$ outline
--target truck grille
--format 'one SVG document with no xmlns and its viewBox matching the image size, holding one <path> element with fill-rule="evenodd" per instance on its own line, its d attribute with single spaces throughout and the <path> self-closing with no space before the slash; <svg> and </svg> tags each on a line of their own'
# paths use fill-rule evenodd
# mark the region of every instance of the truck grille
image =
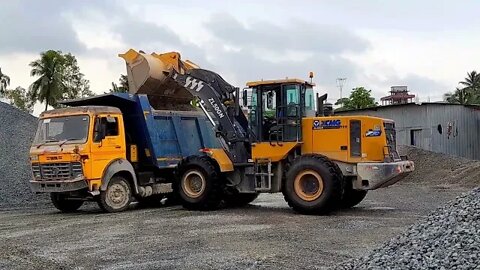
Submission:
<svg viewBox="0 0 480 270">
<path fill-rule="evenodd" d="M 32 170 L 35 180 L 65 180 L 72 179 L 83 173 L 82 168 L 82 164 L 79 162 L 73 162 L 71 163 L 59 163 L 37 164 L 32 164 Z"/>
</svg>

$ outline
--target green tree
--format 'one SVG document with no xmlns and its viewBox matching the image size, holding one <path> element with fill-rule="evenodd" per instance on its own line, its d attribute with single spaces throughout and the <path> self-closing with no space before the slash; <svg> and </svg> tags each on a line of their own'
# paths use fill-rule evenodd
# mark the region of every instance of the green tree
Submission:
<svg viewBox="0 0 480 270">
<path fill-rule="evenodd" d="M 112 87 L 113 88 L 109 89 L 109 93 L 127 93 L 129 92 L 128 79 L 127 75 L 124 75 L 122 73 L 119 79 L 119 84 L 112 82 Z"/>
<path fill-rule="evenodd" d="M 462 88 L 457 87 L 455 91 L 444 94 L 444 100 L 449 103 L 460 104 L 480 104 L 480 74 L 475 71 L 470 71 L 472 72 L 467 72 L 467 76 L 464 80 L 459 82 L 459 84 L 464 87 L 460 87 Z"/>
<path fill-rule="evenodd" d="M 25 88 L 19 86 L 18 88 L 12 89 L 7 90 L 5 95 L 7 99 L 8 99 L 10 104 L 19 109 L 27 112 L 32 114 L 33 110 L 34 102 L 30 101 L 30 96 L 27 92 Z"/>
<path fill-rule="evenodd" d="M 349 97 L 338 100 L 336 104 L 342 104 L 344 105 L 336 110 L 360 109 L 364 108 L 373 107 L 379 104 L 375 102 L 375 98 L 371 96 L 371 90 L 368 90 L 363 87 L 355 87 L 357 88 L 353 88 L 351 93 Z"/>
<path fill-rule="evenodd" d="M 64 77 L 64 85 L 65 87 L 63 95 L 63 99 L 73 99 L 91 96 L 95 95 L 90 89 L 89 82 L 90 81 L 84 78 L 84 74 L 80 72 L 77 60 L 72 54 L 68 53 L 63 55 L 65 59 L 65 65 L 63 77 Z"/>
<path fill-rule="evenodd" d="M 475 103 L 475 100 L 478 100 L 478 96 L 477 98 L 469 89 L 463 88 L 459 88 L 457 87 L 455 91 L 452 94 L 452 92 L 444 94 L 444 100 L 448 102 L 448 103 L 457 104 L 471 104 Z"/>
<path fill-rule="evenodd" d="M 31 76 L 40 77 L 31 84 L 29 92 L 30 98 L 34 103 L 35 101 L 45 102 L 45 111 L 49 105 L 55 108 L 60 107 L 59 101 L 63 99 L 72 99 L 95 95 L 90 89 L 89 82 L 80 71 L 76 57 L 69 53 L 64 54 L 60 51 L 49 50 L 40 54 L 40 58 L 30 63 L 31 68 Z"/>
<path fill-rule="evenodd" d="M 66 59 L 62 56 L 61 51 L 50 50 L 41 53 L 40 58 L 30 63 L 31 69 L 31 76 L 39 76 L 30 86 L 30 97 L 32 101 L 36 101 L 45 102 L 45 110 L 47 110 L 49 105 L 56 107 L 58 106 L 58 102 L 62 97 L 64 92 L 65 86 L 63 82 L 65 66 Z"/>
<path fill-rule="evenodd" d="M 7 88 L 10 84 L 10 77 L 3 73 L 2 72 L 1 67 L 0 70 L 0 96 L 5 95 L 5 90 L 6 92 Z"/>
<path fill-rule="evenodd" d="M 463 85 L 465 88 L 474 93 L 477 95 L 480 94 L 480 74 L 478 73 L 474 70 L 475 71 L 467 72 L 467 77 L 463 80 L 465 81 L 460 81 L 459 84 Z"/>
</svg>

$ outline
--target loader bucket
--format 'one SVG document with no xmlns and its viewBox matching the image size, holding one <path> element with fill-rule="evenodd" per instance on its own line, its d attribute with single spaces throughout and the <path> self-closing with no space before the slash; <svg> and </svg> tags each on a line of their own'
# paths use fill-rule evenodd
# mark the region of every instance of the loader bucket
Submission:
<svg viewBox="0 0 480 270">
<path fill-rule="evenodd" d="M 174 80 L 169 77 L 170 71 L 173 69 L 180 73 L 184 73 L 183 63 L 180 59 L 180 54 L 175 52 L 160 54 L 147 54 L 130 49 L 125 54 L 119 54 L 126 62 L 129 87 L 130 94 L 146 94 L 149 98 L 151 105 L 156 109 L 165 109 L 170 110 L 174 109 L 183 110 L 187 109 L 191 110 L 190 102 L 194 97 L 182 86 L 178 85 Z M 188 67 L 197 67 L 193 63 L 187 62 Z"/>
</svg>

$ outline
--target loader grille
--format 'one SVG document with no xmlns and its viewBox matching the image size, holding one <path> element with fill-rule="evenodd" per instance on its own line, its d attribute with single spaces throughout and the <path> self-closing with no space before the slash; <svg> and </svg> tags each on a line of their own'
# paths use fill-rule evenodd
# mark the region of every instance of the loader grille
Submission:
<svg viewBox="0 0 480 270">
<path fill-rule="evenodd" d="M 83 173 L 82 166 L 81 162 L 73 162 L 71 163 L 59 163 L 37 164 L 32 164 L 32 170 L 35 180 L 65 180 L 72 179 Z"/>
<path fill-rule="evenodd" d="M 400 157 L 397 151 L 396 144 L 396 137 L 395 124 L 392 122 L 384 122 L 384 126 L 387 143 L 387 145 L 391 159 L 396 160 L 400 159 Z"/>
</svg>

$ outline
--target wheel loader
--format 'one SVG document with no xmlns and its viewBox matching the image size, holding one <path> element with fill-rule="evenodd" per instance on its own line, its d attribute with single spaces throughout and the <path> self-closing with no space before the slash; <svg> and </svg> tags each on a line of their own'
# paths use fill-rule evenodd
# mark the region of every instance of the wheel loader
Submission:
<svg viewBox="0 0 480 270">
<path fill-rule="evenodd" d="M 251 202 L 262 192 L 273 193 L 282 192 L 289 205 L 298 212 L 308 214 L 326 214 L 336 209 L 355 206 L 363 200 L 368 191 L 388 186 L 398 181 L 414 170 L 414 163 L 399 156 L 396 149 L 395 124 L 390 120 L 367 116 L 323 116 L 322 105 L 326 96 L 314 98 L 313 83 L 298 79 L 263 80 L 248 82 L 243 91 L 229 84 L 217 73 L 200 68 L 190 61 L 182 61 L 179 53 L 147 54 L 132 49 L 120 55 L 126 61 L 130 93 L 149 95 L 153 105 L 162 108 L 169 106 L 185 107 L 194 98 L 198 100 L 198 104 L 210 121 L 220 142 L 220 147 L 198 149 L 198 154 L 183 157 L 175 167 L 174 191 L 179 195 L 184 208 L 205 210 L 218 208 L 222 201 L 232 205 L 241 205 Z M 241 108 L 248 106 L 247 115 Z"/>
</svg>

